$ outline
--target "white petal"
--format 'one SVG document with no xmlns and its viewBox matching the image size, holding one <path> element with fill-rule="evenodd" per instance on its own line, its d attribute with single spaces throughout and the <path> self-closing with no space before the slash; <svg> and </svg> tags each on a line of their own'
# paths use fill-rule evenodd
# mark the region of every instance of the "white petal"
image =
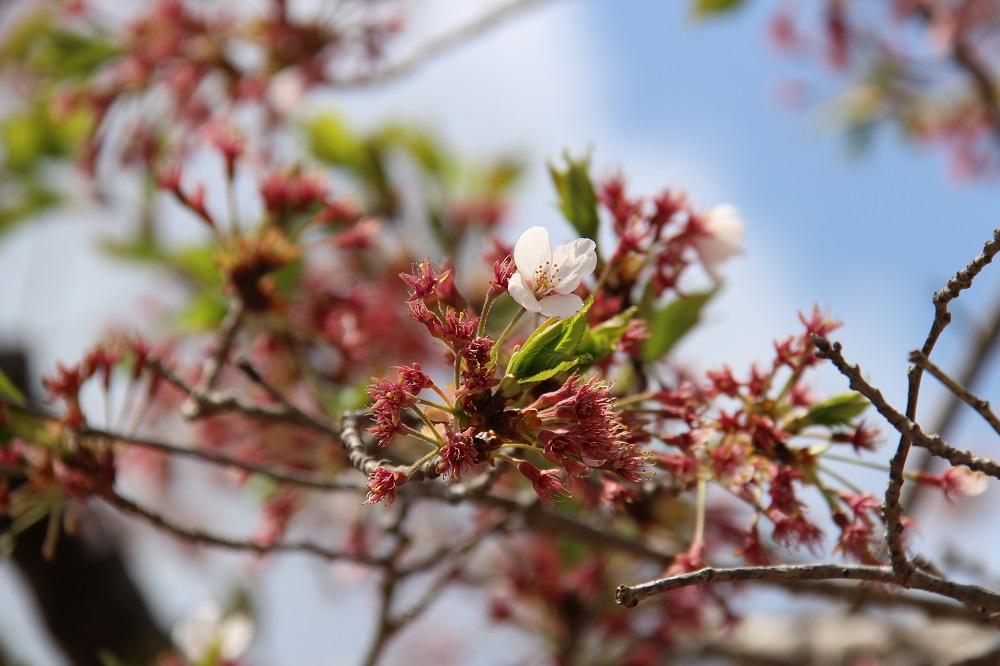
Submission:
<svg viewBox="0 0 1000 666">
<path fill-rule="evenodd" d="M 744 221 L 740 218 L 736 208 L 730 205 L 721 205 L 710 209 L 704 216 L 704 228 L 710 235 L 699 238 L 693 243 L 694 247 L 706 269 L 713 277 L 718 278 L 716 269 L 719 264 L 735 256 L 743 254 L 742 244 L 744 239 L 746 226 Z"/>
<path fill-rule="evenodd" d="M 553 290 L 559 294 L 568 294 L 577 288 L 584 277 L 590 274 L 595 270 L 597 264 L 596 243 L 590 239 L 578 239 L 559 246 L 553 250 L 553 275 L 560 279 Z"/>
<path fill-rule="evenodd" d="M 552 259 L 552 251 L 547 230 L 545 228 L 536 226 L 525 231 L 518 240 L 513 251 L 513 257 L 518 271 L 526 280 L 531 281 L 536 269 L 540 267 L 550 266 Z"/>
<path fill-rule="evenodd" d="M 539 301 L 540 309 L 541 314 L 546 317 L 567 318 L 577 314 L 583 306 L 583 300 L 578 296 L 574 294 L 567 294 L 565 295 L 553 293 Z"/>
<path fill-rule="evenodd" d="M 218 634 L 221 656 L 226 660 L 234 661 L 244 653 L 250 645 L 254 636 L 255 624 L 252 618 L 244 613 L 237 613 L 225 619 L 220 626 Z"/>
<path fill-rule="evenodd" d="M 731 205 L 719 205 L 709 210 L 705 216 L 706 228 L 714 238 L 736 248 L 741 248 L 745 235 L 746 225 L 740 216 L 737 208 Z"/>
<path fill-rule="evenodd" d="M 529 312 L 537 313 L 542 311 L 541 307 L 532 290 L 527 287 L 520 273 L 515 273 L 509 278 L 508 288 L 508 292 L 514 300 Z"/>
</svg>

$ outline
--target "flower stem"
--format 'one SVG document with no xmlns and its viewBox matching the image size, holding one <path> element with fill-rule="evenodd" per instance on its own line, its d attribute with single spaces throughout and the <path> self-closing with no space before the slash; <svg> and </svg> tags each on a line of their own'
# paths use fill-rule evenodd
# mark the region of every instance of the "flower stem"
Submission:
<svg viewBox="0 0 1000 666">
<path fill-rule="evenodd" d="M 442 437 L 435 427 L 433 423 L 423 412 L 417 405 L 411 405 L 411 409 L 417 414 L 433 434 L 437 441 L 436 446 L 443 446 L 445 443 Z M 433 442 L 433 440 L 427 440 Z"/>
<path fill-rule="evenodd" d="M 449 411 L 454 408 L 454 404 L 447 394 L 442 391 L 435 383 L 431 388 L 442 398 L 449 407 Z"/>
<path fill-rule="evenodd" d="M 411 475 L 418 469 L 427 462 L 439 454 L 437 449 L 430 452 L 425 455 L 408 468 L 407 472 L 407 476 Z"/>
<path fill-rule="evenodd" d="M 484 302 L 480 317 L 480 320 L 477 331 L 477 337 L 484 337 L 486 330 L 487 319 L 493 304 L 496 300 L 498 296 L 493 296 L 487 295 L 487 296 Z"/>
<path fill-rule="evenodd" d="M 707 494 L 707 480 L 699 477 L 697 486 L 696 505 L 695 529 L 692 541 L 691 550 L 701 549 L 704 539 L 706 516 Z"/>
<path fill-rule="evenodd" d="M 454 406 L 450 404 L 446 406 L 434 401 L 423 399 L 418 399 L 418 403 L 426 407 L 436 409 L 450 413 L 452 413 L 454 409 Z"/>
<path fill-rule="evenodd" d="M 617 399 L 616 406 L 619 409 L 651 399 L 656 394 L 652 391 L 646 391 L 637 394 Z M 659 410 L 649 410 L 658 412 Z"/>
<path fill-rule="evenodd" d="M 855 494 L 861 495 L 863 491 L 844 476 L 826 467 L 819 466 L 818 469 L 832 478 L 841 483 Z"/>
<path fill-rule="evenodd" d="M 831 453 L 824 453 L 821 457 L 825 459 L 852 464 L 859 466 L 873 469 L 884 472 L 888 472 L 890 466 L 872 462 Z"/>
<path fill-rule="evenodd" d="M 497 339 L 494 345 L 494 349 L 498 352 L 503 342 L 527 311 L 524 307 L 522 307 Z"/>
</svg>

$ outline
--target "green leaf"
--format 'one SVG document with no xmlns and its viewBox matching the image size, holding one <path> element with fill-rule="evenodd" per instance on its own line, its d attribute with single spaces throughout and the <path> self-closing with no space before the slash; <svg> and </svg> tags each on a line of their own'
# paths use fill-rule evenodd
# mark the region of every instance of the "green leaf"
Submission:
<svg viewBox="0 0 1000 666">
<path fill-rule="evenodd" d="M 510 190 L 513 185 L 515 185 L 520 178 L 523 170 L 521 163 L 513 159 L 508 158 L 504 159 L 500 159 L 489 168 L 487 180 L 487 191 L 494 195 L 498 196 Z"/>
<path fill-rule="evenodd" d="M 571 357 L 553 352 L 543 354 L 539 365 L 548 365 L 545 369 L 531 376 L 518 380 L 518 383 L 523 387 L 532 385 L 553 377 L 564 372 L 568 372 L 578 366 L 588 364 L 593 360 L 589 355 L 579 355 Z M 557 360 L 560 358 L 564 360 Z"/>
<path fill-rule="evenodd" d="M 696 15 L 700 18 L 709 17 L 713 15 L 727 13 L 737 9 L 743 5 L 746 0 L 694 0 L 693 9 Z"/>
<path fill-rule="evenodd" d="M 859 416 L 865 411 L 870 404 L 868 400 L 860 394 L 855 392 L 849 392 L 834 396 L 810 408 L 804 416 L 797 420 L 796 424 L 803 428 L 812 425 L 822 425 L 826 426 L 839 425 L 849 426 Z"/>
<path fill-rule="evenodd" d="M 581 354 L 585 353 L 591 355 L 595 361 L 606 358 L 612 354 L 629 325 L 630 321 L 637 311 L 637 307 L 633 306 L 627 310 L 585 331 L 577 350 Z"/>
<path fill-rule="evenodd" d="M 394 214 L 398 203 L 384 166 L 386 150 L 399 146 L 402 139 L 399 131 L 390 126 L 367 137 L 362 137 L 351 128 L 338 116 L 330 111 L 313 117 L 306 125 L 307 138 L 312 152 L 320 159 L 343 168 L 356 178 L 372 197 L 371 212 L 381 214 Z M 432 159 L 426 154 L 425 159 Z"/>
<path fill-rule="evenodd" d="M 668 353 L 686 333 L 699 322 L 702 310 L 717 291 L 713 289 L 707 292 L 693 293 L 673 301 L 662 308 L 651 312 L 647 319 L 650 336 L 645 343 L 642 356 L 646 362 L 655 362 Z"/>
<path fill-rule="evenodd" d="M 191 246 L 180 250 L 172 254 L 168 259 L 169 263 L 197 284 L 207 288 L 220 290 L 224 282 L 216 258 L 217 248 L 211 244 L 203 246 Z"/>
<path fill-rule="evenodd" d="M 590 155 L 574 160 L 567 152 L 562 156 L 568 167 L 562 172 L 550 163 L 549 171 L 559 196 L 560 210 L 581 237 L 590 238 L 596 242 L 599 220 L 597 209 L 597 198 L 589 175 Z"/>
<path fill-rule="evenodd" d="M 438 144 L 432 135 L 424 131 L 412 128 L 402 137 L 402 143 L 417 163 L 429 174 L 440 177 L 447 172 L 449 165 L 445 152 Z"/>
<path fill-rule="evenodd" d="M 566 320 L 563 327 L 562 333 L 553 351 L 565 354 L 572 354 L 576 352 L 587 327 L 585 319 L 585 315 L 593 301 L 592 296 L 581 310 L 573 317 Z"/>
<path fill-rule="evenodd" d="M 306 127 L 310 147 L 315 156 L 320 159 L 336 165 L 350 168 L 354 170 L 363 169 L 367 160 L 366 152 L 363 140 L 353 132 L 341 118 L 334 114 L 328 112 L 313 117 Z"/>
<path fill-rule="evenodd" d="M 25 396 L 17 387 L 9 377 L 0 368 L 0 396 L 4 397 L 19 403 L 25 402 Z"/>
<path fill-rule="evenodd" d="M 522 346 L 512 355 L 505 374 L 513 376 L 521 385 L 542 381 L 536 377 L 543 375 L 546 379 L 574 366 L 580 362 L 574 358 L 586 327 L 585 317 L 593 300 L 589 299 L 580 311 L 573 317 L 563 320 L 550 319 L 532 333 Z"/>
<path fill-rule="evenodd" d="M 24 174 L 31 173 L 43 158 L 66 159 L 74 155 L 93 122 L 93 114 L 79 108 L 57 118 L 53 113 L 51 100 L 42 98 L 34 101 L 31 107 L 17 113 L 9 114 L 0 121 L 0 144 L 2 148 L 4 166 L 14 172 Z"/>
<path fill-rule="evenodd" d="M 209 291 L 204 291 L 191 298 L 187 306 L 178 316 L 178 323 L 183 329 L 193 332 L 199 332 L 213 330 L 219 326 L 227 313 L 227 303 L 220 293 Z"/>
<path fill-rule="evenodd" d="M 303 262 L 300 258 L 276 270 L 272 274 L 277 291 L 282 297 L 290 299 L 298 293 L 302 278 L 304 266 Z"/>
<path fill-rule="evenodd" d="M 533 362 L 534 358 L 546 350 L 554 350 L 562 331 L 561 326 L 564 322 L 550 319 L 533 332 L 524 343 L 512 355 L 505 374 L 514 376 L 516 378 L 527 376 L 530 372 L 529 368 Z"/>
<path fill-rule="evenodd" d="M 47 446 L 55 446 L 59 441 L 48 427 L 48 421 L 43 417 L 31 412 L 20 409 L 15 405 L 11 405 L 6 409 L 5 416 L 6 422 L 0 429 L 0 444 L 7 444 L 15 437 L 31 443 Z"/>
</svg>

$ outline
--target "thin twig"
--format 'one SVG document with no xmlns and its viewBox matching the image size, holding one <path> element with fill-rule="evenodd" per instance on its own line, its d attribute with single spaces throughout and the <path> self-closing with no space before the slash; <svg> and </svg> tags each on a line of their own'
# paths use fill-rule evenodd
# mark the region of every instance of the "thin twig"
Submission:
<svg viewBox="0 0 1000 666">
<path fill-rule="evenodd" d="M 904 481 L 904 472 L 911 445 L 911 437 L 919 430 L 915 423 L 923 369 L 912 365 L 908 371 L 908 387 L 905 417 L 889 407 L 878 391 L 874 391 L 882 405 L 875 405 L 901 434 L 897 449 L 890 462 L 889 479 L 886 487 L 883 514 L 886 524 L 886 541 L 892 565 L 897 574 L 903 577 L 911 570 L 902 542 L 904 527 L 902 520 L 904 509 L 900 497 Z M 972 285 L 974 279 L 1000 250 L 1000 229 L 996 229 L 990 242 L 985 243 L 983 251 L 972 260 L 964 269 L 959 270 L 933 298 L 935 313 L 930 330 L 920 351 L 929 358 L 940 336 L 951 320 L 951 314 L 948 310 L 949 303 Z M 870 388 L 854 366 L 854 376 L 850 375 L 852 387 L 865 394 L 853 384 Z M 935 448 L 944 453 L 945 449 L 927 445 L 940 443 L 940 437 L 935 443 L 925 438 L 922 445 L 933 453 Z M 842 363 L 838 367 L 844 375 L 849 367 L 840 356 Z M 895 423 L 886 413 L 891 412 L 895 418 Z M 822 340 L 830 350 L 829 342 Z M 872 396 L 865 395 L 874 403 Z"/>
<path fill-rule="evenodd" d="M 640 601 L 656 595 L 687 587 L 713 584 L 751 581 L 780 583 L 796 581 L 833 580 L 853 580 L 895 584 L 901 584 L 892 566 L 881 566 L 846 564 L 816 564 L 812 565 L 786 565 L 724 569 L 708 568 L 696 572 L 648 582 L 637 586 L 620 586 L 616 593 L 616 602 L 629 608 L 635 607 Z M 959 601 L 975 611 L 985 615 L 1000 612 L 1000 594 L 978 586 L 954 583 L 913 568 L 907 574 L 906 586 L 948 597 Z"/>
<path fill-rule="evenodd" d="M 359 426 L 359 420 L 367 414 L 366 412 L 347 412 L 342 417 L 341 426 L 338 436 L 346 452 L 352 466 L 366 475 L 370 475 L 377 467 L 390 471 L 407 472 L 409 481 L 420 481 L 438 478 L 441 474 L 436 470 L 437 458 L 432 458 L 411 473 L 409 465 L 395 465 L 386 459 L 378 458 L 370 454 L 360 433 Z"/>
<path fill-rule="evenodd" d="M 946 459 L 953 465 L 964 465 L 975 471 L 979 471 L 1000 480 L 1000 464 L 991 459 L 977 457 L 970 452 L 952 446 L 935 434 L 928 435 L 915 423 L 889 405 L 880 391 L 863 379 L 859 367 L 848 363 L 842 355 L 842 347 L 840 343 L 831 343 L 823 337 L 814 334 L 812 338 L 817 350 L 817 357 L 830 359 L 840 372 L 848 378 L 850 387 L 867 398 L 880 414 L 908 441 L 927 449 L 931 454 Z M 882 510 L 886 511 L 888 507 L 884 506 Z"/>
<path fill-rule="evenodd" d="M 1000 300 L 997 300 L 985 325 L 977 334 L 972 336 L 971 345 L 965 349 L 966 358 L 955 376 L 960 384 L 967 387 L 976 387 L 981 375 L 990 364 L 990 356 L 995 353 L 1000 345 Z M 958 408 L 961 402 L 955 394 L 947 394 L 936 406 L 938 412 L 935 416 L 930 430 L 946 438 L 950 435 L 960 410 Z M 900 501 L 912 513 L 918 510 L 923 490 L 929 487 L 923 484 L 907 484 L 904 488 Z M 914 461 L 913 467 L 922 472 L 927 472 L 934 457 L 925 450 L 921 450 Z"/>
<path fill-rule="evenodd" d="M 216 346 L 212 355 L 205 364 L 198 383 L 189 394 L 188 398 L 181 407 L 181 412 L 186 418 L 193 419 L 202 416 L 205 409 L 211 405 L 205 404 L 204 397 L 215 388 L 234 342 L 244 314 L 244 306 L 240 298 L 233 298 L 230 302 L 229 309 L 219 327 L 216 337 Z"/>
<path fill-rule="evenodd" d="M 435 559 L 434 563 L 443 562 L 451 562 L 435 579 L 420 598 L 408 609 L 398 614 L 394 620 L 394 624 L 401 627 L 411 622 L 429 608 L 431 604 L 440 598 L 442 592 L 453 580 L 461 570 L 467 560 L 467 555 L 475 548 L 483 542 L 485 538 L 504 527 L 510 518 L 509 514 L 501 517 L 472 535 L 467 539 Z M 412 565 L 400 571 L 401 575 L 407 576 L 421 571 L 424 567 Z"/>
<path fill-rule="evenodd" d="M 330 423 L 313 416 L 284 400 L 280 400 L 275 404 L 263 404 L 246 402 L 227 392 L 212 390 L 200 393 L 198 388 L 190 386 L 173 371 L 158 359 L 152 358 L 146 360 L 146 365 L 200 405 L 196 412 L 182 412 L 185 417 L 191 419 L 201 418 L 225 411 L 234 411 L 253 418 L 307 427 L 333 437 L 338 437 L 338 430 Z"/>
<path fill-rule="evenodd" d="M 918 350 L 913 350 L 909 356 L 909 360 L 928 372 L 948 388 L 951 393 L 977 411 L 980 415 L 993 429 L 1000 436 L 1000 420 L 991 409 L 989 401 L 979 398 L 963 385 L 953 379 L 922 353 Z"/>
<path fill-rule="evenodd" d="M 349 561 L 366 564 L 377 564 L 379 560 L 357 553 L 336 551 L 312 542 L 282 542 L 271 544 L 263 544 L 248 540 L 242 540 L 224 537 L 201 530 L 181 526 L 171 521 L 162 515 L 144 507 L 112 491 L 104 492 L 100 497 L 114 507 L 142 519 L 163 531 L 189 543 L 237 551 L 253 552 L 259 554 L 299 552 L 314 555 L 327 560 Z"/>
<path fill-rule="evenodd" d="M 428 497 L 452 503 L 469 500 L 484 505 L 523 515 L 529 524 L 537 529 L 561 534 L 581 540 L 596 548 L 620 550 L 668 566 L 673 563 L 675 554 L 655 549 L 641 541 L 628 538 L 579 521 L 571 516 L 543 508 L 533 494 L 528 502 L 511 497 L 485 492 L 495 479 L 494 472 L 489 472 L 482 486 L 471 480 L 466 486 L 460 485 L 454 490 L 438 484 L 405 484 L 399 490 L 400 497 L 412 492 Z M 347 453 L 352 466 L 368 476 L 377 467 L 393 471 L 406 471 L 406 466 L 395 466 L 383 459 L 376 458 L 369 453 L 359 432 L 358 421 L 365 413 L 349 412 L 344 415 L 339 438 Z M 437 477 L 432 461 L 410 477 L 409 481 L 418 481 Z"/>
<path fill-rule="evenodd" d="M 393 63 L 380 67 L 373 72 L 349 78 L 327 80 L 329 86 L 338 90 L 365 89 L 394 82 L 414 72 L 435 58 L 455 49 L 520 13 L 544 4 L 552 0 L 512 0 L 491 9 L 472 21 L 436 38 L 428 40 L 412 52 Z"/>
<path fill-rule="evenodd" d="M 489 535 L 502 529 L 510 520 L 512 514 L 504 513 L 501 517 L 455 544 L 446 546 L 400 569 L 401 575 L 411 575 L 425 571 L 443 562 L 460 558 L 476 547 Z"/>
<path fill-rule="evenodd" d="M 282 471 L 266 465 L 261 465 L 244 461 L 221 454 L 149 438 L 137 437 L 95 428 L 86 427 L 81 430 L 82 435 L 102 438 L 125 445 L 159 451 L 169 455 L 191 458 L 216 465 L 231 467 L 270 478 L 279 482 L 292 484 L 328 492 L 358 492 L 365 489 L 362 485 L 325 480 L 288 471 Z"/>
<path fill-rule="evenodd" d="M 222 454 L 195 448 L 183 446 L 167 441 L 127 434 L 89 426 L 82 426 L 78 432 L 79 436 L 100 438 L 125 445 L 159 451 L 168 455 L 193 458 L 207 463 L 239 469 L 252 473 L 262 475 L 280 482 L 294 484 L 318 490 L 334 492 L 343 491 L 357 492 L 365 489 L 362 485 L 332 481 L 299 474 L 241 460 Z M 0 395 L 0 404 L 20 412 L 55 422 L 60 422 L 60 418 L 34 406 L 15 403 Z"/>
<path fill-rule="evenodd" d="M 954 602 L 918 594 L 907 593 L 900 591 L 893 594 L 885 593 L 879 588 L 826 581 L 774 581 L 764 580 L 760 583 L 770 584 L 797 595 L 810 595 L 839 600 L 851 605 L 854 610 L 867 606 L 914 610 L 936 619 L 951 619 L 969 622 L 989 622 L 1000 627 L 1000 618 L 990 619 L 984 618 L 981 614 L 972 612 L 966 607 Z"/>
<path fill-rule="evenodd" d="M 363 666 L 375 666 L 390 639 L 400 627 L 395 622 L 392 616 L 392 606 L 395 595 L 402 578 L 396 566 L 399 559 L 405 552 L 411 543 L 410 537 L 402 528 L 410 505 L 398 504 L 395 520 L 385 531 L 397 538 L 391 551 L 382 564 L 383 578 L 380 587 L 380 601 L 378 623 L 374 637 L 362 662 Z"/>
</svg>

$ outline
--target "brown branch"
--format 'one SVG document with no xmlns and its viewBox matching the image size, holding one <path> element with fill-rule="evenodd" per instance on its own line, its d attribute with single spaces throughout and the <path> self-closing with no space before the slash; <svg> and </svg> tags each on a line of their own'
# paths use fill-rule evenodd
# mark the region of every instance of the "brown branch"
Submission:
<svg viewBox="0 0 1000 666">
<path fill-rule="evenodd" d="M 987 63 L 981 60 L 964 32 L 959 31 L 955 34 L 951 47 L 950 57 L 959 69 L 967 76 L 980 103 L 986 109 L 990 122 L 990 129 L 995 140 L 1000 144 L 1000 100 L 994 80 Z M 985 336 L 981 336 L 975 348 L 969 350 L 966 362 L 958 376 L 962 385 L 973 387 L 983 365 L 986 356 L 1000 344 L 1000 307 L 996 307 Z M 958 401 L 955 397 L 949 397 L 934 431 L 946 436 L 957 412 Z M 914 390 L 919 390 L 921 372 L 910 373 L 910 392 L 913 396 L 914 410 L 907 409 L 907 417 L 916 419 Z M 927 24 L 933 20 L 932 10 L 929 4 L 915 3 L 914 10 Z M 923 486 L 911 484 L 902 504 L 913 504 Z M 923 472 L 928 469 L 932 457 L 926 454 L 917 464 Z M 935 327 L 942 312 L 938 307 L 938 299 L 935 295 Z M 924 356 L 930 357 L 930 350 L 925 343 Z M 988 242 L 984 254 L 991 250 Z M 928 335 L 928 341 L 933 346 L 932 338 Z M 901 480 L 895 481 L 901 486 Z"/>
<path fill-rule="evenodd" d="M 444 561 L 459 559 L 477 546 L 489 535 L 500 530 L 507 524 L 511 517 L 510 513 L 504 513 L 500 518 L 493 521 L 489 524 L 453 545 L 446 545 L 442 548 L 400 569 L 401 575 L 413 575 L 427 570 Z"/>
<path fill-rule="evenodd" d="M 950 377 L 919 350 L 913 350 L 909 356 L 909 360 L 928 372 L 942 383 L 953 395 L 973 408 L 993 429 L 1000 436 L 1000 420 L 991 409 L 989 401 L 979 398 L 963 385 Z"/>
<path fill-rule="evenodd" d="M 126 434 L 84 425 L 78 432 L 80 436 L 101 438 L 124 445 L 155 450 L 169 455 L 192 458 L 207 463 L 239 469 L 264 476 L 283 483 L 289 483 L 327 492 L 357 492 L 365 490 L 362 485 L 337 482 L 275 469 L 272 467 L 244 461 L 221 454 L 195 448 L 186 447 L 166 441 Z M 0 404 L 19 412 L 56 422 L 62 422 L 58 417 L 34 406 L 16 403 L 0 395 Z"/>
<path fill-rule="evenodd" d="M 724 569 L 708 568 L 696 572 L 648 582 L 637 586 L 620 586 L 616 593 L 616 602 L 628 608 L 633 608 L 641 601 L 650 597 L 686 587 L 737 582 L 751 582 L 785 583 L 796 581 L 837 580 L 852 580 L 884 583 L 897 585 L 902 584 L 892 567 L 849 564 L 818 564 L 814 565 L 789 565 Z M 957 600 L 979 613 L 986 615 L 1000 612 L 1000 594 L 979 586 L 954 583 L 913 568 L 907 574 L 904 586 L 929 592 Z"/>
<path fill-rule="evenodd" d="M 985 108 L 990 119 L 992 132 L 996 140 L 1000 143 L 1000 98 L 998 98 L 995 84 L 987 63 L 981 60 L 964 32 L 960 30 L 954 34 L 951 46 L 950 58 L 955 64 L 969 79 L 980 104 Z M 933 20 L 933 11 L 928 4 L 914 3 L 914 11 L 924 22 L 930 24 Z"/>
<path fill-rule="evenodd" d="M 886 403 L 880 392 L 866 384 L 857 368 L 848 366 L 841 355 L 838 369 L 850 378 L 852 388 L 866 394 L 855 385 L 867 387 L 873 395 L 865 395 L 875 404 L 873 396 L 877 396 L 882 405 L 875 405 L 900 433 L 899 443 L 890 463 L 889 478 L 885 493 L 883 513 L 886 524 L 886 541 L 891 563 L 898 575 L 905 576 L 912 568 L 906 556 L 902 541 L 903 527 L 902 518 L 904 508 L 900 500 L 904 479 L 904 472 L 913 436 L 920 431 L 915 422 L 923 369 L 912 365 L 908 372 L 908 384 L 907 403 L 905 416 L 899 414 Z M 972 260 L 964 269 L 959 270 L 933 298 L 935 313 L 930 330 L 920 351 L 929 358 L 940 336 L 951 320 L 951 314 L 948 310 L 949 303 L 971 286 L 974 279 L 1000 250 L 1000 229 L 996 229 L 990 242 L 985 243 L 983 251 Z M 936 445 L 944 443 L 938 437 L 935 442 L 924 436 L 921 445 L 937 455 L 935 448 L 941 453 L 950 453 L 948 449 Z M 815 343 L 818 337 L 825 345 L 824 349 L 828 352 L 832 351 L 829 342 L 817 336 L 813 336 Z M 959 457 L 973 458 L 968 452 L 961 452 L 968 455 Z M 835 353 L 839 356 L 839 342 Z"/>
<path fill-rule="evenodd" d="M 330 423 L 313 416 L 284 400 L 280 400 L 275 404 L 263 404 L 246 402 L 227 392 L 212 390 L 199 392 L 199 388 L 190 386 L 171 369 L 155 358 L 145 360 L 147 365 L 182 392 L 199 405 L 196 411 L 191 411 L 182 406 L 182 415 L 191 420 L 205 417 L 224 411 L 236 411 L 248 417 L 306 427 L 332 437 L 338 437 L 338 430 Z"/>
<path fill-rule="evenodd" d="M 986 324 L 977 335 L 973 336 L 972 344 L 965 351 L 966 357 L 956 375 L 958 383 L 967 387 L 974 387 L 989 363 L 989 357 L 996 352 L 1000 341 L 1000 301 L 998 301 Z M 939 412 L 933 421 L 931 430 L 946 438 L 950 433 L 959 413 L 960 399 L 953 393 L 949 393 L 941 401 L 938 408 Z M 911 513 L 917 510 L 919 501 L 926 486 L 921 484 L 907 484 L 903 490 L 901 502 Z M 921 450 L 914 466 L 921 471 L 927 472 L 934 457 L 925 450 Z"/>
<path fill-rule="evenodd" d="M 216 339 L 216 347 L 213 354 L 205 364 L 199 382 L 189 394 L 188 398 L 181 407 L 181 412 L 186 418 L 195 419 L 202 415 L 207 406 L 202 398 L 214 389 L 227 359 L 242 321 L 244 312 L 244 305 L 240 299 L 235 298 L 230 301 L 230 307 L 217 332 Z"/>
<path fill-rule="evenodd" d="M 959 297 L 960 293 L 972 285 L 973 280 L 1000 250 L 1000 228 L 993 233 L 993 240 L 986 242 L 982 251 L 965 268 L 960 270 L 933 297 L 935 313 L 930 330 L 920 351 L 924 357 L 929 358 L 939 337 L 952 318 L 948 308 L 950 301 Z M 901 544 L 903 503 L 901 499 L 903 483 L 903 473 L 911 442 L 902 434 L 890 467 L 889 482 L 885 493 L 886 500 L 887 542 L 894 566 L 906 566 Z M 915 422 L 923 372 L 921 367 L 912 366 L 908 371 L 908 387 L 906 417 Z M 970 357 L 963 374 L 963 384 L 970 385 L 979 373 L 978 367 L 982 362 L 982 356 L 978 358 Z M 1000 338 L 1000 309 L 994 320 L 991 334 L 983 341 L 982 346 L 987 349 L 995 345 Z M 949 426 L 958 402 L 952 402 L 951 413 L 946 412 L 941 425 Z M 920 461 L 919 468 L 926 470 L 932 458 L 928 457 Z M 991 89 L 990 96 L 995 108 L 996 102 Z M 1000 116 L 995 129 L 1000 133 Z M 915 491 L 910 493 L 911 497 L 915 495 Z"/>
<path fill-rule="evenodd" d="M 378 466 L 389 471 L 404 472 L 408 474 L 408 481 L 420 481 L 434 479 L 441 475 L 436 469 L 437 459 L 433 458 L 414 471 L 410 471 L 410 467 L 406 465 L 395 465 L 383 458 L 372 456 L 360 433 L 359 426 L 359 419 L 366 416 L 368 412 L 348 412 L 343 415 L 340 430 L 337 435 L 348 455 L 348 459 L 353 467 L 366 475 L 370 475 Z"/>
<path fill-rule="evenodd" d="M 396 542 L 383 564 L 383 578 L 380 587 L 380 601 L 378 623 L 375 634 L 361 663 L 365 666 L 375 666 L 390 639 L 400 627 L 393 620 L 391 612 L 394 598 L 402 577 L 395 566 L 398 560 L 405 552 L 411 542 L 409 535 L 404 532 L 402 527 L 410 505 L 398 504 L 394 522 L 387 528 L 386 533 L 396 536 Z"/>
<path fill-rule="evenodd" d="M 842 347 L 840 343 L 831 343 L 820 336 L 813 334 L 812 338 L 817 349 L 816 356 L 831 360 L 838 370 L 848 378 L 850 387 L 867 398 L 876 409 L 906 440 L 926 449 L 933 455 L 946 459 L 953 465 L 964 465 L 975 471 L 979 471 L 1000 480 L 1000 464 L 991 459 L 977 457 L 970 452 L 951 446 L 936 434 L 928 435 L 915 423 L 889 405 L 880 391 L 864 380 L 858 366 L 848 364 L 842 354 Z"/>
<path fill-rule="evenodd" d="M 144 507 L 110 490 L 99 496 L 105 501 L 126 513 L 136 516 L 185 542 L 236 551 L 252 552 L 258 555 L 295 552 L 310 554 L 328 560 L 348 561 L 365 564 L 378 564 L 381 560 L 356 553 L 337 551 L 312 542 L 283 542 L 271 544 L 264 544 L 248 540 L 242 540 L 220 536 L 203 530 L 180 526 L 162 515 Z"/>
<path fill-rule="evenodd" d="M 510 0 L 487 11 L 467 24 L 458 27 L 447 33 L 427 41 L 410 53 L 395 62 L 381 67 L 370 73 L 350 78 L 336 79 L 328 79 L 327 83 L 332 88 L 341 90 L 364 89 L 379 85 L 390 84 L 414 72 L 432 60 L 459 47 L 517 15 L 552 0 Z"/>
<path fill-rule="evenodd" d="M 841 601 L 851 605 L 855 609 L 867 606 L 874 606 L 889 609 L 904 609 L 920 612 L 931 618 L 978 622 L 989 622 L 1000 627 L 1000 618 L 987 619 L 963 606 L 950 601 L 919 595 L 908 594 L 901 591 L 892 594 L 883 594 L 876 588 L 826 581 L 774 581 L 762 580 L 762 584 L 770 584 L 797 595 L 812 595 Z"/>
<path fill-rule="evenodd" d="M 524 516 L 530 526 L 541 530 L 559 533 L 585 542 L 596 548 L 608 548 L 626 552 L 668 566 L 673 563 L 675 554 L 658 550 L 643 543 L 584 523 L 570 516 L 543 508 L 532 493 L 530 501 L 523 502 L 511 497 L 485 492 L 495 479 L 492 471 L 482 477 L 482 483 L 475 480 L 449 488 L 436 484 L 419 484 L 415 487 L 408 483 L 399 489 L 400 496 L 413 493 L 454 504 L 466 500 L 501 509 L 508 513 L 517 513 Z M 369 452 L 359 432 L 358 421 L 364 414 L 356 411 L 344 414 L 339 438 L 347 453 L 352 466 L 368 476 L 377 467 L 395 471 L 407 471 L 407 466 L 394 466 L 388 461 L 374 457 Z M 436 478 L 433 460 L 411 476 L 409 480 L 422 480 Z"/>
<path fill-rule="evenodd" d="M 433 563 L 452 561 L 451 564 L 442 571 L 425 591 L 423 595 L 406 610 L 399 613 L 392 622 L 399 628 L 411 622 L 430 607 L 433 602 L 439 599 L 442 592 L 461 570 L 467 560 L 468 554 L 475 548 L 483 542 L 486 537 L 502 529 L 510 519 L 510 515 L 505 514 L 457 545 L 440 554 Z M 399 571 L 401 575 L 408 576 L 426 569 L 417 563 Z M 429 558 L 423 562 L 430 562 Z"/>
<path fill-rule="evenodd" d="M 86 427 L 81 430 L 81 435 L 99 437 L 125 445 L 158 451 L 169 455 L 192 458 L 206 463 L 239 469 L 270 478 L 279 482 L 292 484 L 328 492 L 359 492 L 364 490 L 364 486 L 356 484 L 336 482 L 276 469 L 272 467 L 243 461 L 229 456 L 199 449 L 179 446 L 175 444 L 154 439 L 132 436 L 90 427 Z"/>
</svg>

